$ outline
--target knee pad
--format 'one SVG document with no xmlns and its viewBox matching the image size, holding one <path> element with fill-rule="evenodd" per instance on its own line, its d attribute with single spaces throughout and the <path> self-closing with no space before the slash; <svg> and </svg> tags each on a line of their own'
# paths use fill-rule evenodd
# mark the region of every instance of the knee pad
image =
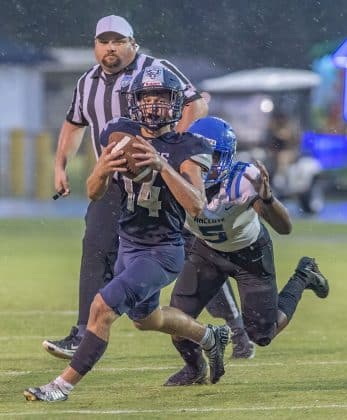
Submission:
<svg viewBox="0 0 347 420">
<path fill-rule="evenodd" d="M 248 335 L 250 340 L 260 346 L 266 346 L 270 344 L 275 334 L 276 328 L 276 324 L 263 324 L 254 322 L 250 323 L 244 318 L 245 325 L 245 329 Z"/>
</svg>

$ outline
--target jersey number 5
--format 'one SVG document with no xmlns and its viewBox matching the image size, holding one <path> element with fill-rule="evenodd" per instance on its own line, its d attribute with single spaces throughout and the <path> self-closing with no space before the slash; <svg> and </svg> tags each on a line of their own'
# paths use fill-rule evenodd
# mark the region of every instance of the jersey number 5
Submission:
<svg viewBox="0 0 347 420">
<path fill-rule="evenodd" d="M 199 226 L 199 229 L 202 234 L 206 240 L 207 241 L 213 243 L 219 243 L 224 242 L 227 240 L 227 236 L 225 230 L 224 232 L 222 223 L 217 225 L 207 226 Z"/>
</svg>

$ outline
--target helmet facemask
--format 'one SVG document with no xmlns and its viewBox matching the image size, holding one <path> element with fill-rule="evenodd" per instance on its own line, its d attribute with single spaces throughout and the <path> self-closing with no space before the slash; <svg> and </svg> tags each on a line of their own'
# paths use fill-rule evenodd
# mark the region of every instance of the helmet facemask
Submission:
<svg viewBox="0 0 347 420">
<path fill-rule="evenodd" d="M 180 119 L 182 114 L 183 96 L 182 91 L 173 90 L 160 88 L 160 89 L 151 88 L 149 89 L 138 90 L 129 94 L 128 99 L 130 106 L 131 118 L 146 127 L 152 130 L 157 130 L 167 125 L 172 125 Z M 164 93 L 167 94 L 167 100 L 164 100 L 164 96 L 158 101 L 153 103 L 149 102 L 146 103 L 146 97 L 151 96 L 163 95 Z"/>
<path fill-rule="evenodd" d="M 211 167 L 209 171 L 205 175 L 204 180 L 205 188 L 208 188 L 214 185 L 218 184 L 222 182 L 228 178 L 230 174 L 232 166 L 232 163 L 235 151 L 233 150 L 219 150 L 215 149 L 212 158 L 213 162 Z"/>
</svg>

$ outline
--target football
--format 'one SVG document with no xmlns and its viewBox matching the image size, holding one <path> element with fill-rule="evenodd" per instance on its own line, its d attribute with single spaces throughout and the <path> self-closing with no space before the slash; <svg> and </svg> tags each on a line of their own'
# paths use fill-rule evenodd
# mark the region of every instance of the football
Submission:
<svg viewBox="0 0 347 420">
<path fill-rule="evenodd" d="M 142 167 L 138 167 L 134 164 L 138 161 L 133 158 L 132 154 L 141 152 L 132 146 L 136 143 L 140 142 L 136 137 L 128 133 L 120 132 L 112 132 L 109 137 L 109 143 L 114 142 L 116 143 L 111 153 L 114 151 L 123 150 L 124 156 L 127 160 L 125 167 L 128 169 L 127 172 L 122 172 L 122 175 L 130 179 L 135 182 L 139 183 L 148 182 L 152 179 L 153 172 L 152 168 L 146 166 Z"/>
</svg>

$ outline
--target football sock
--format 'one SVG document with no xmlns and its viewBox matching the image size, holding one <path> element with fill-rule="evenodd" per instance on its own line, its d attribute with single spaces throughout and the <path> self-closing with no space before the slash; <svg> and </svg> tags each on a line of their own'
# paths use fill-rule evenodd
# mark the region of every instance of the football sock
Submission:
<svg viewBox="0 0 347 420">
<path fill-rule="evenodd" d="M 211 327 L 209 326 L 207 326 L 205 334 L 200 343 L 200 344 L 204 350 L 210 350 L 215 344 L 215 339 L 213 331 Z"/>
<path fill-rule="evenodd" d="M 77 326 L 78 330 L 77 337 L 83 338 L 82 337 L 84 336 L 86 329 L 86 325 L 82 324 L 78 325 Z"/>
<path fill-rule="evenodd" d="M 68 382 L 64 380 L 61 376 L 58 376 L 53 382 L 58 385 L 62 392 L 67 395 L 73 390 L 74 386 Z"/>
<path fill-rule="evenodd" d="M 180 354 L 181 356 L 187 364 L 192 366 L 197 367 L 202 363 L 204 363 L 201 348 L 199 345 L 189 340 L 185 340 L 179 341 L 172 340 L 173 343 L 175 347 Z"/>
<path fill-rule="evenodd" d="M 71 367 L 82 376 L 89 372 L 97 362 L 102 356 L 107 348 L 108 342 L 105 341 L 97 336 L 92 332 L 87 329 L 82 340 L 71 361 L 70 364 Z"/>
<path fill-rule="evenodd" d="M 287 317 L 289 321 L 291 319 L 296 309 L 298 303 L 306 286 L 304 281 L 298 277 L 294 275 L 289 280 L 280 293 L 279 292 L 278 305 L 279 308 Z"/>
<path fill-rule="evenodd" d="M 231 319 L 225 319 L 225 320 L 227 324 L 233 332 L 237 333 L 244 329 L 244 325 L 242 316 L 240 314 L 237 318 Z"/>
</svg>

